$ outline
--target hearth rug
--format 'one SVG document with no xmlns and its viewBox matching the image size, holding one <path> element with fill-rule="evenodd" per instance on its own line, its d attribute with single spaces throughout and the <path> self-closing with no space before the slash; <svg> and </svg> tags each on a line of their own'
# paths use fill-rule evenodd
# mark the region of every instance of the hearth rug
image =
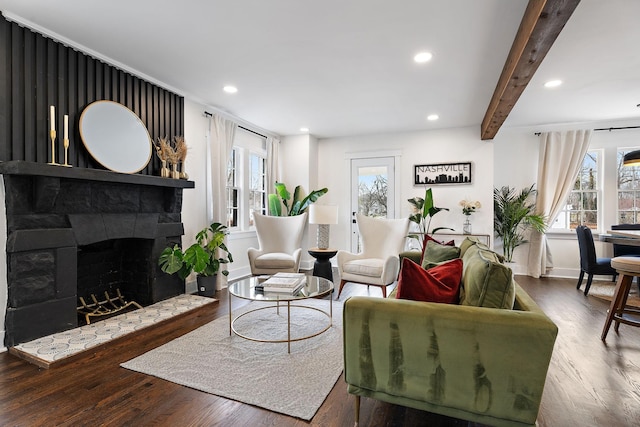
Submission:
<svg viewBox="0 0 640 427">
<path fill-rule="evenodd" d="M 291 353 L 287 353 L 287 343 L 266 343 L 247 340 L 234 334 L 229 336 L 229 317 L 224 316 L 164 345 L 122 364 L 122 367 L 154 376 L 195 389 L 306 420 L 311 420 L 332 389 L 343 370 L 342 333 L 342 304 L 334 300 L 332 327 L 318 336 L 291 343 Z M 275 308 L 256 311 L 239 319 L 234 325 L 238 332 L 255 338 L 276 339 L 286 338 L 286 305 L 277 315 Z M 293 338 L 305 336 L 322 329 L 330 319 L 315 310 L 296 308 L 292 303 L 291 314 L 291 333 Z M 295 303 L 328 311 L 329 300 L 310 299 Z M 253 302 L 233 312 L 234 317 L 243 312 L 265 306 L 270 303 Z"/>
<path fill-rule="evenodd" d="M 215 299 L 187 294 L 182 294 L 140 309 L 135 310 L 73 329 L 57 333 L 15 346 L 11 349 L 12 353 L 38 364 L 46 365 L 105 343 L 111 340 L 158 323 L 191 310 L 218 301 Z"/>
</svg>

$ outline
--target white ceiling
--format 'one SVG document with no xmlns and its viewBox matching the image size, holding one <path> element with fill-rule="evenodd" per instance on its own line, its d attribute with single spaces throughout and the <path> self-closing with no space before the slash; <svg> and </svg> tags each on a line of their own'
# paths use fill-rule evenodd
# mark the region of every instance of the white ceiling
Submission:
<svg viewBox="0 0 640 427">
<path fill-rule="evenodd" d="M 528 0 L 320 0 L 185 0 L 112 0 L 99 2 L 83 0 L 0 0 L 0 10 L 10 19 L 26 22 L 46 33 L 208 106 L 231 114 L 268 131 L 282 135 L 298 134 L 304 125 L 318 138 L 470 126 L 480 126 Z M 640 0 L 582 0 L 503 126 L 525 126 L 592 121 L 640 120 L 640 39 Z M 412 61 L 415 52 L 428 49 L 435 55 L 430 63 L 419 65 Z M 541 87 L 551 77 L 565 80 L 561 87 L 551 90 Z M 238 93 L 231 95 L 222 91 L 223 85 L 237 85 Z M 426 115 L 436 113 L 441 119 L 428 123 Z"/>
</svg>

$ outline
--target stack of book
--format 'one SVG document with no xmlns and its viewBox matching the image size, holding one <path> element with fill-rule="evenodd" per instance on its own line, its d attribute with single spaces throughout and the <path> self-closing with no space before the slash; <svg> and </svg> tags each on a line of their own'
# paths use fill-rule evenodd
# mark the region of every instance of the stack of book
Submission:
<svg viewBox="0 0 640 427">
<path fill-rule="evenodd" d="M 256 286 L 256 291 L 262 289 L 263 292 L 267 292 L 282 293 L 290 295 L 294 295 L 299 292 L 301 288 L 305 286 L 306 282 L 306 275 L 303 273 L 288 273 L 278 272 Z"/>
</svg>

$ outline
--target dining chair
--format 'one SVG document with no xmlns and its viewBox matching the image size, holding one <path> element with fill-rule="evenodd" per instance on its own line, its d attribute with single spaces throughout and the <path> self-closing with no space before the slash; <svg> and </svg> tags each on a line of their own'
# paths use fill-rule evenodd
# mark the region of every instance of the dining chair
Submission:
<svg viewBox="0 0 640 427">
<path fill-rule="evenodd" d="M 307 221 L 307 212 L 300 215 L 292 216 L 270 216 L 254 213 L 254 223 L 258 239 L 259 248 L 249 248 L 247 252 L 252 275 L 263 275 L 279 272 L 298 272 L 302 250 L 301 243 L 303 234 Z"/>
<path fill-rule="evenodd" d="M 409 227 L 409 218 L 399 219 L 373 218 L 360 214 L 356 214 L 356 221 L 362 244 L 361 252 L 355 253 L 343 250 L 338 251 L 337 262 L 341 280 L 338 295 L 338 299 L 345 284 L 349 282 L 377 286 L 381 288 L 383 297 L 386 297 L 386 287 L 394 282 L 397 278 L 400 266 L 399 259 L 399 254 L 403 250 Z"/>
<path fill-rule="evenodd" d="M 576 230 L 579 245 L 580 257 L 580 266 L 581 270 L 579 276 L 576 289 L 580 289 L 585 272 L 588 276 L 587 283 L 584 292 L 584 296 L 588 295 L 589 290 L 591 286 L 594 275 L 612 275 L 614 281 L 617 275 L 617 271 L 611 266 L 611 258 L 602 257 L 600 258 L 596 256 L 595 245 L 591 229 L 583 225 L 579 225 Z"/>
</svg>

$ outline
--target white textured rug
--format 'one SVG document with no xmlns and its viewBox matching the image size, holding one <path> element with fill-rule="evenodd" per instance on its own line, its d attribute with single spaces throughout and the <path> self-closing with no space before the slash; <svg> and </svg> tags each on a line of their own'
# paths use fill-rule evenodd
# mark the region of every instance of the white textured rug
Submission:
<svg viewBox="0 0 640 427">
<path fill-rule="evenodd" d="M 333 301 L 333 327 L 316 337 L 291 343 L 291 354 L 287 353 L 287 343 L 266 343 L 250 341 L 235 335 L 229 336 L 229 316 L 224 316 L 164 345 L 122 364 L 122 367 L 154 376 L 199 390 L 306 420 L 310 420 L 324 401 L 343 370 L 342 334 L 342 303 Z M 237 331 L 252 337 L 275 339 L 286 339 L 286 304 L 277 316 L 275 309 L 260 310 L 243 317 L 234 324 Z M 294 338 L 318 331 L 328 323 L 329 318 L 314 310 L 296 308 L 291 306 L 291 333 Z M 329 300 L 304 300 L 298 304 L 329 310 Z M 270 304 L 254 302 L 233 313 L 234 317 L 243 312 Z"/>
</svg>

